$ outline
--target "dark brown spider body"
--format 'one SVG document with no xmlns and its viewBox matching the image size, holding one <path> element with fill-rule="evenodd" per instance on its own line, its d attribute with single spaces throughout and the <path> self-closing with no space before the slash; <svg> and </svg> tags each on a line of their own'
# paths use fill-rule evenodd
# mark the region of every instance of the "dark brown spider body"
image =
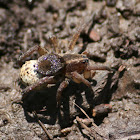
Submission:
<svg viewBox="0 0 140 140">
<path fill-rule="evenodd" d="M 65 64 L 64 59 L 60 56 L 56 54 L 47 54 L 45 55 L 44 55 L 40 57 L 39 58 L 37 63 L 36 70 L 40 73 L 45 76 L 57 75 L 62 69 L 64 69 Z"/>
<path fill-rule="evenodd" d="M 88 59 L 85 55 L 77 54 L 65 54 L 63 57 L 64 61 L 65 59 L 66 66 L 65 71 L 66 69 L 66 75 L 70 75 L 68 74 L 75 71 L 78 72 L 80 74 L 82 74 L 86 68 L 88 64 Z"/>
<path fill-rule="evenodd" d="M 77 54 L 66 54 L 62 56 L 60 56 L 56 54 L 48 54 L 41 56 L 38 60 L 36 67 L 36 70 L 43 75 L 49 76 L 52 75 L 56 75 L 60 73 L 62 73 L 62 71 L 66 73 L 67 76 L 70 73 L 75 71 L 79 73 L 80 74 L 82 74 L 86 68 L 88 64 L 89 60 L 88 59 L 85 55 Z"/>
<path fill-rule="evenodd" d="M 50 41 L 52 45 L 53 49 L 51 53 L 48 52 L 45 48 L 38 46 L 34 47 L 30 49 L 20 57 L 19 62 L 21 65 L 25 58 L 31 55 L 34 51 L 38 51 L 39 55 L 41 56 L 37 59 L 39 60 L 34 60 L 26 61 L 26 62 L 21 68 L 20 76 L 23 82 L 30 86 L 28 86 L 22 91 L 23 95 L 22 99 L 25 99 L 29 92 L 37 89 L 43 85 L 55 84 L 60 81 L 60 84 L 56 94 L 56 99 L 58 106 L 60 105 L 60 101 L 62 92 L 68 85 L 70 80 L 72 80 L 77 83 L 81 83 L 81 82 L 88 86 L 91 90 L 92 92 L 92 87 L 90 83 L 87 79 L 91 77 L 91 71 L 94 70 L 106 70 L 111 71 L 109 70 L 111 69 L 106 66 L 96 66 L 98 65 L 90 66 L 89 64 L 89 60 L 86 55 L 82 54 L 78 54 L 70 53 L 70 51 L 72 51 L 79 36 L 81 31 L 84 29 L 87 24 L 87 23 L 79 28 L 78 28 L 76 32 L 73 36 L 68 46 L 69 50 L 68 49 L 69 53 L 61 53 L 61 49 L 59 45 L 58 46 L 58 41 L 56 37 L 54 36 L 50 37 Z"/>
</svg>

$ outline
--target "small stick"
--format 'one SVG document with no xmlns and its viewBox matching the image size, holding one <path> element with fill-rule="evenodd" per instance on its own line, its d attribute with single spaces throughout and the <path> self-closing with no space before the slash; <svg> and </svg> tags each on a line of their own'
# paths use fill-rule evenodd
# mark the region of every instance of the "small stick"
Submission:
<svg viewBox="0 0 140 140">
<path fill-rule="evenodd" d="M 99 136 L 100 134 L 100 136 L 105 138 L 106 137 L 102 134 L 101 134 L 100 130 L 101 131 L 99 128 L 93 121 L 87 114 L 83 109 L 74 102 L 73 102 L 83 113 L 92 123 L 92 125 L 93 125 L 95 129 L 94 130 Z"/>
<path fill-rule="evenodd" d="M 36 111 L 31 112 L 33 113 L 33 115 L 36 119 L 39 124 L 44 131 L 47 136 L 50 140 L 53 140 L 53 137 L 50 135 L 45 126 L 39 119 L 37 115 Z"/>
<path fill-rule="evenodd" d="M 87 114 L 83 109 L 74 102 L 73 103 L 82 111 L 80 112 L 84 112 L 83 113 L 86 117 L 92 121 L 93 121 Z"/>
<path fill-rule="evenodd" d="M 94 134 L 92 135 L 96 138 L 94 139 L 97 139 L 96 133 L 93 131 L 91 130 L 93 129 L 91 129 L 84 124 L 77 115 L 76 118 L 76 119 L 82 127 L 86 129 L 86 130 L 92 134 Z"/>
</svg>

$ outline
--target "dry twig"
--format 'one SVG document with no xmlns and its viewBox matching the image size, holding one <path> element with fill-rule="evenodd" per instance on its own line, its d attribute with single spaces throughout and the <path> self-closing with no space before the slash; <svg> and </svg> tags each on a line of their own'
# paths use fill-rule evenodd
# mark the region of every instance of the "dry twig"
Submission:
<svg viewBox="0 0 140 140">
<path fill-rule="evenodd" d="M 39 124 L 44 131 L 47 136 L 50 140 L 53 140 L 53 138 L 49 133 L 42 122 L 40 121 L 36 112 L 36 111 L 31 112 L 33 113 L 33 115 L 36 119 Z"/>
<path fill-rule="evenodd" d="M 83 112 L 84 115 L 91 121 L 94 128 L 94 130 L 89 129 L 85 124 L 83 124 L 83 122 L 79 121 L 79 119 L 77 120 L 77 117 L 76 119 L 85 129 L 88 130 L 90 133 L 92 132 L 96 139 L 95 131 L 100 136 L 103 137 L 104 139 L 107 139 L 106 136 L 103 134 L 102 133 L 101 130 L 99 128 L 93 121 L 93 119 L 91 119 L 83 109 L 74 102 L 73 103 Z M 79 117 L 78 117 L 79 118 Z M 86 127 L 85 127 L 86 126 Z M 93 132 L 94 131 L 94 132 Z"/>
</svg>

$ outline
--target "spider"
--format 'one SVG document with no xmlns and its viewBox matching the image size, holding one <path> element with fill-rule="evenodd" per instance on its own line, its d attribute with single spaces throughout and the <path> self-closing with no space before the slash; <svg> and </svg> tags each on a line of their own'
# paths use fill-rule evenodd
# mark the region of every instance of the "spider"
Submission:
<svg viewBox="0 0 140 140">
<path fill-rule="evenodd" d="M 70 41 L 68 45 L 68 51 L 65 53 L 61 53 L 60 48 L 57 37 L 56 36 L 52 36 L 49 38 L 51 45 L 54 49 L 53 48 L 54 52 L 48 52 L 45 48 L 40 46 L 36 46 L 31 48 L 26 52 L 20 56 L 19 61 L 20 65 L 22 63 L 26 57 L 30 56 L 33 52 L 37 51 L 39 53 L 40 57 L 36 60 L 32 60 L 26 61 L 24 65 L 22 65 L 20 72 L 20 77 L 24 83 L 28 85 L 22 92 L 23 94 L 22 99 L 25 99 L 29 92 L 33 91 L 40 88 L 45 85 L 46 86 L 50 84 L 56 84 L 57 82 L 61 82 L 57 90 L 56 97 L 57 105 L 59 106 L 61 102 L 61 95 L 63 91 L 69 84 L 70 80 L 72 80 L 77 83 L 83 83 L 87 86 L 92 90 L 92 87 L 90 83 L 87 79 L 91 77 L 91 71 L 96 70 L 106 70 L 110 71 L 111 70 L 109 67 L 105 66 L 89 65 L 89 60 L 85 54 L 78 54 L 72 53 L 72 51 L 80 34 L 82 30 L 86 27 L 87 23 L 85 23 L 79 28 L 78 28 Z"/>
</svg>

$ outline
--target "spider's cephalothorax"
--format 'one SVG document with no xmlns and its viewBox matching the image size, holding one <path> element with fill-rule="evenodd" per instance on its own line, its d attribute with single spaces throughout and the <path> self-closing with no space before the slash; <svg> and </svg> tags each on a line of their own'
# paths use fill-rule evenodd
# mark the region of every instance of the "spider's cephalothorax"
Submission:
<svg viewBox="0 0 140 140">
<path fill-rule="evenodd" d="M 63 57 L 65 61 L 66 65 L 66 74 L 68 74 L 68 73 L 76 71 L 80 74 L 82 74 L 86 68 L 88 64 L 88 60 L 89 61 L 87 57 L 85 55 L 77 54 L 65 54 Z"/>
<path fill-rule="evenodd" d="M 60 85 L 57 91 L 56 98 L 58 105 L 60 105 L 61 94 L 64 89 L 68 86 L 70 80 L 72 80 L 77 83 L 83 83 L 89 87 L 92 91 L 92 88 L 90 82 L 86 79 L 90 78 L 92 69 L 93 70 L 109 70 L 111 69 L 106 66 L 101 66 L 93 65 L 95 66 L 89 65 L 89 60 L 86 55 L 82 54 L 78 54 L 70 53 L 73 49 L 78 38 L 80 34 L 80 33 L 87 24 L 85 24 L 80 28 L 79 28 L 73 36 L 68 46 L 68 52 L 64 53 L 61 53 L 61 50 L 59 44 L 58 46 L 58 41 L 56 37 L 54 36 L 50 37 L 50 41 L 52 44 L 53 49 L 54 48 L 55 52 L 55 54 L 53 50 L 50 54 L 45 48 L 38 46 L 34 47 L 30 49 L 20 57 L 19 62 L 21 64 L 25 58 L 31 55 L 34 51 L 38 51 L 39 55 L 41 56 L 37 59 L 39 60 L 34 60 L 26 61 L 24 65 L 22 65 L 20 73 L 20 76 L 23 82 L 27 85 L 29 85 L 22 91 L 23 93 L 23 99 L 27 96 L 29 92 L 36 89 L 42 85 L 45 84 L 46 86 L 50 84 L 55 84 L 60 81 Z"/>
</svg>

